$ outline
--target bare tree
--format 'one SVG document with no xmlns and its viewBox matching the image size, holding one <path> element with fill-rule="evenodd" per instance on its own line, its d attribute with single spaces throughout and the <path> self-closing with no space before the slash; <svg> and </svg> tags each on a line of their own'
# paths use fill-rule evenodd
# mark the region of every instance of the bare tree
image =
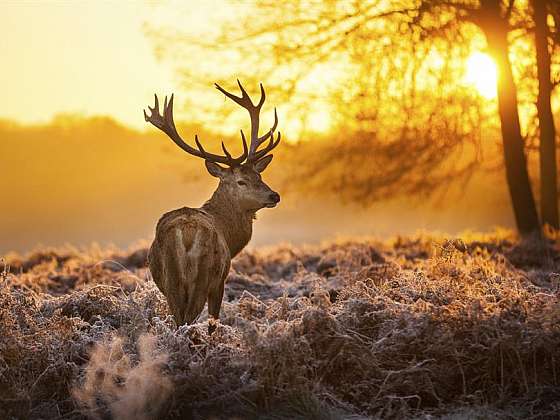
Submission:
<svg viewBox="0 0 560 420">
<path fill-rule="evenodd" d="M 543 224 L 547 224 L 554 228 L 559 229 L 558 209 L 557 178 L 556 133 L 551 105 L 552 84 L 551 79 L 551 60 L 549 48 L 549 28 L 547 20 L 548 15 L 547 6 L 548 1 L 538 0 L 532 0 L 534 23 L 537 71 L 539 83 L 537 105 L 540 143 L 539 141 L 541 200 L 541 215 Z"/>
<path fill-rule="evenodd" d="M 250 16 L 223 27 L 222 35 L 213 41 L 204 43 L 204 48 L 236 50 L 248 70 L 264 79 L 271 75 L 282 82 L 286 95 L 296 96 L 305 81 L 322 65 L 336 66 L 346 62 L 348 78 L 336 79 L 340 87 L 328 90 L 338 113 L 350 126 L 346 141 L 336 142 L 332 160 L 309 169 L 306 176 L 319 174 L 327 168 L 350 164 L 367 167 L 371 176 L 342 173 L 338 182 L 332 183 L 332 190 L 354 191 L 354 200 L 365 201 L 400 192 L 429 192 L 450 179 L 468 175 L 480 160 L 480 128 L 487 116 L 480 113 L 481 106 L 458 86 L 456 63 L 471 50 L 473 39 L 482 35 L 498 67 L 498 116 L 506 178 L 518 231 L 525 235 L 541 229 L 528 171 L 525 143 L 519 116 L 517 87 L 510 57 L 511 38 L 517 28 L 526 26 L 530 13 L 525 5 L 509 0 L 436 0 L 379 2 L 375 1 L 327 1 L 319 3 L 294 0 L 286 2 L 261 1 Z M 436 49 L 445 60 L 427 87 L 422 67 L 432 50 Z"/>
<path fill-rule="evenodd" d="M 485 34 L 489 50 L 497 65 L 499 74 L 497 85 L 499 113 L 501 126 L 506 176 L 515 217 L 518 230 L 523 234 L 528 234 L 539 230 L 540 226 L 533 194 L 527 168 L 527 161 L 524 148 L 524 139 L 521 132 L 517 98 L 517 89 L 513 76 L 511 63 L 509 57 L 509 48 L 508 35 L 510 27 L 509 20 L 514 2 L 510 0 L 505 8 L 500 0 L 481 0 L 480 6 L 469 10 L 465 17 L 479 26 Z"/>
</svg>

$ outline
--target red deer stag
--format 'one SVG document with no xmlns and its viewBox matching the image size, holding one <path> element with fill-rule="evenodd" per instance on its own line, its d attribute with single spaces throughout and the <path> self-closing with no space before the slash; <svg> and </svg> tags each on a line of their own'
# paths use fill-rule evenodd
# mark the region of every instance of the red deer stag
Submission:
<svg viewBox="0 0 560 420">
<path fill-rule="evenodd" d="M 219 179 L 219 185 L 209 200 L 200 208 L 183 207 L 164 214 L 157 223 L 155 238 L 151 246 L 148 257 L 149 267 L 154 280 L 166 299 L 178 325 L 194 322 L 200 314 L 207 299 L 209 318 L 208 330 L 210 334 L 215 330 L 222 302 L 225 281 L 230 267 L 231 259 L 245 247 L 252 235 L 252 225 L 256 211 L 266 207 L 271 208 L 277 206 L 281 196 L 264 183 L 260 175 L 274 157 L 269 152 L 280 143 L 280 133 L 274 138 L 278 120 L 275 108 L 272 129 L 259 137 L 259 114 L 265 99 L 264 87 L 260 85 L 261 95 L 258 105 L 254 104 L 238 80 L 241 97 L 235 96 L 216 84 L 217 89 L 249 112 L 251 124 L 251 134 L 249 147 L 242 129 L 243 153 L 234 159 L 222 142 L 223 155 L 208 153 L 195 135 L 196 149 L 183 141 L 176 129 L 173 117 L 173 95 L 163 104 L 163 115 L 160 114 L 157 94 L 149 116 L 144 112 L 145 120 L 164 132 L 175 144 L 188 153 L 203 159 L 209 173 Z"/>
</svg>

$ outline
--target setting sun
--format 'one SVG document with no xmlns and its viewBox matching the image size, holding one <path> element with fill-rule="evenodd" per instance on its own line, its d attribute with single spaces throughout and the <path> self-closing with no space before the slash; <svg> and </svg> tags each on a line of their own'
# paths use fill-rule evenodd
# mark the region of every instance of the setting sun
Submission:
<svg viewBox="0 0 560 420">
<path fill-rule="evenodd" d="M 465 78 L 465 82 L 477 89 L 480 95 L 488 99 L 494 98 L 496 95 L 496 87 L 497 71 L 495 63 L 489 55 L 479 52 L 475 52 L 469 56 L 466 63 Z"/>
</svg>

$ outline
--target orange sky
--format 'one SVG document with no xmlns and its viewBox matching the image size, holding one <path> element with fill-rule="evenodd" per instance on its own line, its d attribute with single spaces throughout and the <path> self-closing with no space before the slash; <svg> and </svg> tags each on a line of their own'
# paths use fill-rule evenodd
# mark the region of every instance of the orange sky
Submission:
<svg viewBox="0 0 560 420">
<path fill-rule="evenodd" d="M 147 23 L 153 28 L 180 28 L 182 33 L 190 33 L 205 39 L 220 27 L 221 21 L 245 10 L 247 4 L 212 0 L 191 0 L 187 3 L 174 1 L 154 2 L 111 2 L 91 1 L 69 2 L 7 1 L 2 4 L 0 18 L 0 53 L 4 66 L 0 76 L 0 86 L 3 98 L 0 102 L 0 117 L 27 123 L 47 122 L 58 113 L 77 113 L 87 115 L 108 115 L 130 126 L 146 129 L 141 109 L 151 102 L 154 91 L 164 95 L 175 91 L 179 104 L 188 93 L 177 78 L 172 60 L 158 61 L 153 46 L 145 32 Z M 310 130 L 321 131 L 328 129 L 332 122 L 327 103 L 311 112 L 308 122 Z M 295 136 L 300 129 L 297 119 L 285 119 L 284 104 L 271 104 L 278 106 L 285 133 Z M 210 101 L 218 106 L 231 106 L 218 98 L 209 80 L 208 90 L 198 92 L 204 101 Z M 322 84 L 325 78 L 336 76 L 321 68 L 321 77 L 314 73 L 305 84 L 309 90 L 318 90 L 316 84 Z M 471 69 L 468 82 L 477 87 L 477 80 L 489 73 L 484 69 Z M 188 119 L 187 110 L 178 107 L 176 119 Z M 205 64 L 195 60 L 187 65 L 196 68 Z M 231 126 L 237 131 L 238 121 Z"/>
<path fill-rule="evenodd" d="M 235 21 L 238 14 L 246 14 L 252 3 L 226 0 L 151 3 L 120 1 L 38 2 L 5 0 L 0 7 L 0 54 L 3 66 L 0 76 L 0 119 L 10 119 L 25 123 L 46 123 L 59 113 L 109 116 L 131 127 L 147 130 L 144 135 L 104 120 L 77 120 L 67 126 L 56 123 L 40 128 L 0 126 L 3 137 L 0 147 L 7 175 L 0 179 L 0 189 L 8 197 L 17 197 L 2 209 L 0 250 L 27 250 L 38 244 L 58 245 L 67 241 L 77 244 L 112 241 L 124 246 L 136 239 L 151 237 L 155 221 L 164 212 L 181 205 L 197 206 L 210 194 L 213 180 L 205 175 L 201 163 L 185 156 L 163 135 L 144 121 L 142 109 L 153 102 L 153 93 L 166 94 L 176 92 L 176 120 L 193 121 L 196 109 L 185 105 L 187 97 L 206 103 L 211 111 L 202 116 L 206 130 L 220 130 L 237 137 L 239 128 L 249 125 L 246 113 L 217 93 L 209 79 L 206 86 L 191 87 L 176 76 L 184 65 L 197 72 L 218 62 L 209 50 L 207 56 L 195 56 L 182 49 L 165 61 L 158 60 L 150 37 L 146 36 L 146 24 L 153 30 L 166 28 L 210 40 L 226 17 Z M 260 214 L 253 243 L 264 244 L 281 240 L 306 241 L 337 234 L 396 232 L 419 228 L 485 227 L 504 218 L 510 209 L 492 205 L 496 212 L 487 217 L 487 211 L 468 209 L 474 219 L 450 211 L 447 222 L 440 211 L 420 213 L 416 207 L 393 205 L 413 214 L 396 217 L 396 211 L 380 205 L 374 218 L 371 210 L 343 209 L 329 197 L 318 205 L 315 198 L 293 197 L 293 203 L 284 198 L 280 209 Z M 282 138 L 288 142 L 301 139 L 298 115 L 290 111 L 290 104 L 281 103 L 272 91 L 267 97 L 262 122 L 263 126 L 271 126 L 274 106 L 278 107 Z M 324 87 L 337 78 L 344 69 L 343 65 L 336 71 L 327 63 L 310 74 L 298 87 L 298 95 L 320 91 L 327 99 L 329 93 Z M 326 102 L 314 99 L 308 122 L 310 131 L 328 130 L 336 116 Z M 486 69 L 476 66 L 485 60 L 479 58 L 468 65 L 464 82 L 475 86 L 489 77 Z M 230 80 L 223 87 L 235 90 L 235 79 L 242 74 L 228 67 L 221 68 Z M 207 133 L 202 139 L 210 148 L 218 146 L 218 138 Z M 226 109 L 234 111 L 229 125 L 223 118 Z M 246 86 L 251 95 L 258 95 L 258 85 Z M 187 173 L 184 166 L 188 163 L 197 169 Z M 221 66 L 231 65 L 227 57 L 219 61 Z M 267 173 L 267 179 L 273 179 L 271 169 Z M 392 223 L 399 219 L 399 228 Z"/>
<path fill-rule="evenodd" d="M 189 93 L 176 75 L 173 59 L 158 60 L 152 43 L 146 33 L 147 24 L 152 28 L 179 28 L 181 32 L 205 39 L 218 30 L 222 21 L 244 11 L 247 4 L 213 0 L 191 0 L 187 3 L 176 1 L 144 2 L 111 2 L 91 1 L 69 2 L 3 2 L 0 17 L 0 53 L 6 66 L 0 74 L 0 86 L 3 96 L 0 106 L 0 118 L 11 119 L 24 123 L 46 123 L 59 113 L 77 113 L 83 115 L 107 115 L 134 128 L 147 129 L 141 110 L 153 102 L 153 92 L 162 96 L 174 92 L 180 105 Z M 231 105 L 217 95 L 210 80 L 207 89 L 197 91 L 197 97 L 216 106 L 231 109 Z M 324 112 L 310 117 L 312 125 L 319 130 L 327 127 L 326 116 Z M 178 106 L 175 113 L 177 119 L 192 120 L 201 117 Z M 200 57 L 186 62 L 192 69 L 213 63 L 213 59 L 206 63 Z M 223 124 L 227 131 L 237 131 L 240 119 L 233 124 Z M 295 121 L 290 127 L 292 132 L 297 132 Z M 245 119 L 245 115 L 240 112 L 236 117 Z M 235 87 L 233 74 L 230 88 Z M 248 86 L 249 91 L 256 91 L 256 87 Z M 216 115 L 220 114 L 221 109 L 216 109 Z M 279 114 L 284 115 L 280 105 Z"/>
<path fill-rule="evenodd" d="M 135 127 L 145 127 L 141 109 L 154 92 L 169 92 L 175 89 L 172 67 L 157 61 L 152 48 L 143 31 L 144 22 L 164 21 L 173 11 L 173 3 L 168 3 L 166 8 L 145 2 L 111 2 L 91 1 L 69 2 L 7 1 L 2 3 L 0 17 L 0 51 L 3 67 L 0 77 L 2 96 L 0 103 L 0 118 L 9 118 L 24 122 L 45 122 L 58 113 L 106 114 Z M 183 25 L 200 25 L 200 14 L 206 15 L 212 2 L 191 2 L 190 14 L 179 16 Z"/>
</svg>

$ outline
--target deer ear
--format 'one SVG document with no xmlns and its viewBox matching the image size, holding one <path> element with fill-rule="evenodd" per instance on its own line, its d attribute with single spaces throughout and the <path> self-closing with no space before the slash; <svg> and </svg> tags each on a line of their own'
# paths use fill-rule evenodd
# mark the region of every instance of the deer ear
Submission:
<svg viewBox="0 0 560 420">
<path fill-rule="evenodd" d="M 260 173 L 264 171 L 271 161 L 273 157 L 273 155 L 268 155 L 258 160 L 254 165 L 254 169 L 258 172 Z"/>
<path fill-rule="evenodd" d="M 208 171 L 212 176 L 222 179 L 225 173 L 225 168 L 223 168 L 217 164 L 208 160 L 205 160 L 205 164 Z"/>
</svg>

